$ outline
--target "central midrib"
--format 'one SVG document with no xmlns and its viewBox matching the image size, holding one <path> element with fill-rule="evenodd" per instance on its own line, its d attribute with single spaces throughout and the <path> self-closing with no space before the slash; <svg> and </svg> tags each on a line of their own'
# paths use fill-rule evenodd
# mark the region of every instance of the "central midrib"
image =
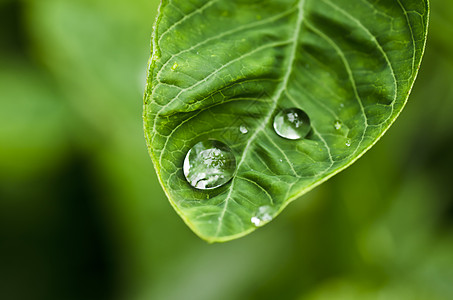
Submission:
<svg viewBox="0 0 453 300">
<path fill-rule="evenodd" d="M 239 170 L 245 159 L 248 153 L 248 149 L 253 142 L 261 131 L 266 128 L 267 123 L 268 124 L 278 105 L 278 101 L 287 87 L 290 76 L 291 76 L 298 46 L 298 42 L 303 20 L 304 16 L 304 5 L 306 0 L 299 0 L 298 5 L 298 16 L 293 37 L 293 42 L 291 51 L 289 59 L 288 69 L 282 82 L 279 89 L 275 93 L 273 99 L 274 99 L 272 108 L 269 111 L 269 113 L 264 119 L 261 126 L 256 129 L 254 133 L 250 138 L 247 143 L 242 153 L 241 158 L 237 166 L 237 170 Z M 224 207 L 220 216 L 218 220 L 219 221 L 216 232 L 216 236 L 217 238 L 221 227 L 222 221 L 226 212 L 233 188 L 235 183 L 236 177 L 234 177 L 230 186 L 229 191 L 224 201 Z"/>
</svg>

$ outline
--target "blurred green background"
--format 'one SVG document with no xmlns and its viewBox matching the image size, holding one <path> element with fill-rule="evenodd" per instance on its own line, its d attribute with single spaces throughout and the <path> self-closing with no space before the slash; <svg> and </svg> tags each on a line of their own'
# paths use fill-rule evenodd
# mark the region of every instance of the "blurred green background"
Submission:
<svg viewBox="0 0 453 300">
<path fill-rule="evenodd" d="M 381 141 L 353 166 L 294 203 L 271 224 L 244 238 L 225 244 L 208 245 L 193 234 L 171 208 L 160 187 L 146 149 L 141 120 L 142 100 L 152 27 L 158 0 L 80 0 L 0 0 L 0 299 L 96 299 L 169 300 L 288 299 L 312 300 L 337 299 L 453 299 L 453 108 L 453 2 L 449 0 L 432 0 L 430 36 L 421 72 L 407 107 L 395 125 Z"/>
</svg>

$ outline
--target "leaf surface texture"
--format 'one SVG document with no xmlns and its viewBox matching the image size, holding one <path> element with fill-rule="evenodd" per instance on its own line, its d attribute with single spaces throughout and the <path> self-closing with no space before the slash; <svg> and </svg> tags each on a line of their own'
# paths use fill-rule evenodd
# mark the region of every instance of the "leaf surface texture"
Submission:
<svg viewBox="0 0 453 300">
<path fill-rule="evenodd" d="M 267 0 L 164 0 L 161 4 L 155 26 L 152 44 L 153 48 L 145 94 L 144 117 L 145 132 L 150 152 L 162 185 L 173 207 L 196 234 L 210 242 L 226 241 L 243 236 L 256 228 L 254 218 L 266 207 L 268 221 L 279 214 L 287 204 L 347 167 L 372 147 L 391 125 L 404 107 L 417 74 L 425 46 L 428 18 L 428 2 L 423 0 Z M 195 143 L 211 139 L 221 141 L 231 148 L 237 160 L 236 175 L 224 186 L 211 190 L 194 189 L 186 180 L 183 173 L 184 157 Z M 281 138 L 272 128 L 276 113 L 289 108 L 300 108 L 310 117 L 311 132 L 304 139 L 292 140 Z"/>
</svg>

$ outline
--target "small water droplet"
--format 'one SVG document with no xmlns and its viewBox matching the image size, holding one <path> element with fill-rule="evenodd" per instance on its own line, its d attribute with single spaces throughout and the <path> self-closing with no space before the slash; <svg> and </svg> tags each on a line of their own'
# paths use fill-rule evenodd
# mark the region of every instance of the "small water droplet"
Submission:
<svg viewBox="0 0 453 300">
<path fill-rule="evenodd" d="M 171 70 L 174 71 L 178 68 L 178 64 L 179 63 L 175 62 L 172 67 Z"/>
<path fill-rule="evenodd" d="M 257 213 L 251 218 L 251 222 L 257 227 L 263 226 L 264 225 L 271 221 L 272 221 L 273 217 L 272 215 L 274 210 L 271 206 L 261 206 L 260 208 L 259 206 Z"/>
<path fill-rule="evenodd" d="M 283 162 L 283 159 L 279 159 L 280 162 Z"/>
<path fill-rule="evenodd" d="M 303 111 L 297 108 L 292 108 L 288 109 L 285 109 L 281 111 L 275 116 L 273 126 L 277 134 L 282 137 L 287 139 L 294 140 L 301 139 L 305 137 L 309 133 L 311 128 L 310 124 L 310 120 L 307 114 Z"/>
<path fill-rule="evenodd" d="M 236 168 L 236 161 L 232 150 L 225 144 L 219 141 L 213 140 L 207 140 L 195 144 L 188 152 L 184 161 L 183 169 L 185 177 L 190 184 L 195 188 L 204 190 L 217 188 L 225 184 L 232 179 Z"/>
<path fill-rule="evenodd" d="M 351 146 L 351 140 L 348 139 L 345 144 L 348 148 L 349 147 Z"/>
<path fill-rule="evenodd" d="M 342 122 L 338 120 L 337 119 L 334 123 L 334 127 L 336 130 L 340 130 L 342 127 Z"/>
<path fill-rule="evenodd" d="M 242 134 L 247 134 L 248 132 L 247 126 L 246 128 L 244 125 L 241 125 L 239 129 Z"/>
<path fill-rule="evenodd" d="M 344 104 L 342 102 L 340 105 L 340 108 L 344 108 Z"/>
</svg>

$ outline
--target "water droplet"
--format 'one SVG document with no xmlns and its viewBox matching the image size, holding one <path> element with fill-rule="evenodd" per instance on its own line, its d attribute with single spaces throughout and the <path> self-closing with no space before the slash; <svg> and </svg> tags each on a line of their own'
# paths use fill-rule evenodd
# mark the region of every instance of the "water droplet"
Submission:
<svg viewBox="0 0 453 300">
<path fill-rule="evenodd" d="M 251 218 L 251 222 L 257 227 L 263 226 L 269 222 L 273 219 L 272 215 L 274 210 L 271 206 L 261 206 L 260 208 L 259 206 L 257 213 Z"/>
<path fill-rule="evenodd" d="M 294 140 L 301 139 L 305 137 L 309 132 L 311 128 L 310 125 L 310 120 L 307 114 L 303 111 L 297 108 L 292 108 L 288 109 L 285 109 L 281 111 L 275 116 L 273 126 L 277 134 L 282 137 L 287 139 Z"/>
<path fill-rule="evenodd" d="M 281 162 L 283 162 L 283 159 L 278 160 Z"/>
<path fill-rule="evenodd" d="M 344 104 L 342 102 L 340 105 L 340 108 L 344 108 Z"/>
<path fill-rule="evenodd" d="M 188 152 L 185 158 L 183 168 L 184 174 L 188 182 L 194 187 L 198 189 L 213 189 L 222 186 L 232 179 L 236 168 L 236 161 L 232 150 L 224 143 L 214 140 L 207 140 L 195 144 Z"/>
<path fill-rule="evenodd" d="M 340 130 L 342 127 L 342 122 L 338 120 L 337 119 L 334 123 L 334 127 L 336 130 Z"/>
<path fill-rule="evenodd" d="M 351 146 L 351 140 L 348 139 L 345 144 L 348 148 L 349 147 Z"/>
<path fill-rule="evenodd" d="M 244 125 L 241 125 L 239 129 L 242 134 L 247 134 L 248 132 L 247 126 L 246 128 Z"/>
<path fill-rule="evenodd" d="M 171 70 L 174 71 L 178 68 L 178 64 L 179 63 L 175 62 L 172 67 Z"/>
</svg>

